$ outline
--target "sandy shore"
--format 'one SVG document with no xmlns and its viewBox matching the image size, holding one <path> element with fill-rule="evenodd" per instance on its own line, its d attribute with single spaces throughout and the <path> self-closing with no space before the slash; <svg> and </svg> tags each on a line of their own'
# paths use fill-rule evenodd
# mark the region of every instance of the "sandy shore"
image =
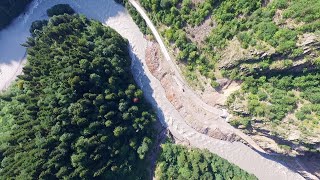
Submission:
<svg viewBox="0 0 320 180">
<path fill-rule="evenodd" d="M 303 179 L 300 175 L 291 171 L 281 164 L 270 160 L 267 156 L 263 156 L 245 145 L 238 142 L 232 143 L 215 139 L 200 133 L 189 126 L 181 115 L 166 97 L 166 93 L 160 82 L 151 74 L 146 65 L 145 58 L 145 53 L 148 42 L 144 38 L 142 33 L 122 6 L 118 5 L 112 0 L 102 0 L 90 1 L 90 3 L 86 0 L 34 0 L 29 9 L 26 13 L 18 18 L 6 29 L 0 32 L 0 67 L 4 69 L 4 73 L 0 75 L 0 87 L 5 87 L 15 76 L 21 72 L 21 67 L 19 65 L 25 54 L 25 48 L 19 45 L 24 42 L 29 34 L 28 30 L 31 24 L 34 20 L 46 18 L 46 10 L 52 6 L 59 3 L 68 3 L 78 12 L 84 14 L 88 17 L 98 20 L 113 28 L 130 41 L 132 61 L 132 71 L 135 79 L 144 92 L 146 97 L 153 106 L 158 112 L 159 120 L 177 137 L 188 142 L 192 146 L 200 148 L 205 148 L 234 163 L 250 173 L 254 174 L 260 179 Z"/>
</svg>

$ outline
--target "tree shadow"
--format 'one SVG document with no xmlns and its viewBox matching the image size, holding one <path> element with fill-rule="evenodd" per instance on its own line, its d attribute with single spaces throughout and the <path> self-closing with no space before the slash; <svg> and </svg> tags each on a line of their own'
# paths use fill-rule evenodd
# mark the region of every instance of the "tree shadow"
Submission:
<svg viewBox="0 0 320 180">
<path fill-rule="evenodd" d="M 289 169 L 294 172 L 298 173 L 306 179 L 311 180 L 311 179 L 305 172 L 315 175 L 320 172 L 320 157 L 319 153 L 306 153 L 305 155 L 301 155 L 294 157 L 292 156 L 275 153 L 268 154 L 260 152 L 254 149 L 253 149 L 263 157 L 281 164 Z M 310 168 L 310 163 L 312 164 L 311 166 Z"/>
<path fill-rule="evenodd" d="M 136 82 L 140 88 L 141 89 L 143 90 L 144 94 L 144 96 L 148 102 L 152 105 L 153 109 L 156 111 L 158 119 L 160 122 L 162 126 L 162 127 L 167 128 L 167 123 L 166 125 L 164 114 L 161 108 L 156 101 L 152 95 L 154 94 L 154 91 L 150 84 L 151 82 L 147 75 L 146 74 L 144 69 L 143 68 L 144 65 L 142 63 L 139 59 L 133 52 L 133 48 L 131 45 L 129 48 L 130 56 L 132 60 L 131 67 L 132 74 Z"/>
<path fill-rule="evenodd" d="M 149 164 L 148 173 L 151 180 L 155 176 L 156 162 L 160 153 L 161 149 L 161 144 L 163 144 L 167 136 L 167 134 L 166 136 L 168 126 L 166 122 L 165 121 L 165 117 L 163 112 L 153 96 L 154 92 L 153 88 L 151 86 L 151 82 L 144 69 L 144 65 L 141 60 L 137 57 L 137 55 L 133 53 L 133 48 L 130 44 L 129 49 L 129 51 L 131 59 L 131 72 L 133 76 L 135 81 L 142 90 L 144 93 L 144 98 L 148 101 L 146 102 L 150 103 L 156 113 L 157 117 L 157 122 L 154 123 L 155 129 L 155 135 L 156 135 L 154 144 L 148 156 L 148 160 Z"/>
<path fill-rule="evenodd" d="M 317 173 L 319 174 L 320 172 L 320 153 L 314 152 L 304 152 L 303 155 L 299 155 L 295 157 L 272 152 L 273 153 L 268 154 L 258 153 L 266 158 L 267 158 L 280 163 L 292 170 L 296 172 L 302 171 L 304 170 L 314 175 Z M 291 147 L 297 146 L 292 142 L 279 137 L 270 135 L 269 131 L 260 129 L 254 129 L 257 131 L 267 137 L 273 140 L 278 144 L 282 144 L 287 145 Z M 308 144 L 301 142 L 297 145 L 309 146 Z M 305 174 L 301 173 L 299 174 L 303 175 Z M 307 178 L 308 180 L 308 177 L 304 177 Z M 312 164 L 311 166 L 309 165 Z"/>
</svg>

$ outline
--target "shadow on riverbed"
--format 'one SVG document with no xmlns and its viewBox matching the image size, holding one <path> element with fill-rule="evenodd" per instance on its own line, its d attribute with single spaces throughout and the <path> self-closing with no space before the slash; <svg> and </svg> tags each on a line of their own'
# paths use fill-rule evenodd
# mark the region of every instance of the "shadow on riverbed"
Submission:
<svg viewBox="0 0 320 180">
<path fill-rule="evenodd" d="M 125 8 L 119 4 L 115 3 L 114 0 L 100 0 L 90 1 L 90 3 L 86 0 L 49 0 L 34 0 L 27 9 L 25 13 L 21 13 L 21 15 L 14 20 L 9 26 L 4 29 L 0 31 L 0 64 L 10 64 L 15 61 L 15 62 L 19 62 L 23 56 L 26 50 L 26 48 L 20 45 L 26 41 L 28 36 L 30 36 L 29 29 L 33 21 L 43 19 L 47 19 L 46 10 L 57 4 L 69 4 L 78 14 L 83 14 L 89 18 L 94 19 L 101 22 L 105 24 L 109 18 L 115 17 L 122 13 L 125 13 Z"/>
<path fill-rule="evenodd" d="M 144 64 L 142 64 L 140 60 L 138 58 L 133 52 L 133 47 L 130 46 L 129 48 L 130 56 L 132 60 L 131 69 L 133 76 L 136 82 L 143 91 L 144 92 L 144 96 L 147 100 L 152 106 L 156 112 L 157 114 L 158 119 L 163 127 L 166 128 L 167 126 L 164 119 L 165 119 L 163 111 L 161 109 L 156 101 L 152 95 L 155 93 L 150 85 L 151 81 L 149 79 L 145 74 L 145 70 L 143 68 Z"/>
<path fill-rule="evenodd" d="M 300 163 L 309 171 L 307 172 L 313 173 L 311 174 L 316 175 L 320 180 L 320 153 L 318 152 L 308 152 L 303 156 L 298 156 L 297 158 Z"/>
<path fill-rule="evenodd" d="M 279 163 L 291 170 L 298 173 L 304 177 L 305 179 L 310 180 L 314 179 L 315 178 L 310 178 L 308 174 L 309 173 L 320 178 L 320 154 L 318 153 L 307 153 L 304 155 L 300 155 L 296 157 L 294 157 L 277 153 L 267 154 L 259 152 L 255 150 L 258 153 L 265 158 L 266 158 Z"/>
<path fill-rule="evenodd" d="M 298 172 L 299 171 L 306 171 L 314 175 L 318 174 L 318 178 L 320 178 L 320 154 L 315 152 L 306 152 L 302 153 L 305 155 L 300 155 L 296 157 L 294 157 L 277 153 L 272 152 L 271 155 L 263 154 L 259 153 L 266 158 L 276 161 L 280 163 L 294 171 Z M 301 143 L 297 145 L 293 143 L 282 138 L 270 135 L 269 131 L 265 130 L 257 129 L 255 129 L 256 131 L 273 140 L 279 144 L 283 144 L 291 147 L 298 146 L 303 146 L 307 147 L 312 145 L 310 145 L 306 144 L 301 142 Z M 302 175 L 304 174 L 299 173 Z"/>
</svg>

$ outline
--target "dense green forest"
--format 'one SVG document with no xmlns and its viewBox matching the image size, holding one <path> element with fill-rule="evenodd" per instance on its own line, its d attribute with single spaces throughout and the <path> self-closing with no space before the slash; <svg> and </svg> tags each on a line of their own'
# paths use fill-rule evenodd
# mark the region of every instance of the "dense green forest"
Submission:
<svg viewBox="0 0 320 180">
<path fill-rule="evenodd" d="M 162 144 L 162 149 L 157 163 L 156 172 L 156 179 L 162 180 L 173 179 L 205 180 L 214 180 L 212 179 L 221 180 L 225 179 L 244 180 L 253 180 L 258 179 L 253 175 L 249 174 L 238 167 L 236 165 L 232 164 L 216 155 L 211 153 L 208 150 L 190 149 L 182 146 L 169 143 Z"/>
<path fill-rule="evenodd" d="M 90 21 L 83 16 L 66 14 L 64 15 L 54 16 L 48 21 L 36 21 L 31 29 L 33 34 L 24 45 L 28 47 L 28 61 L 16 84 L 0 96 L 1 144 L 1 162 L 0 179 L 125 179 L 145 179 L 147 174 L 145 158 L 153 141 L 153 124 L 155 116 L 149 105 L 145 102 L 142 91 L 135 84 L 130 71 L 131 62 L 128 51 L 128 42 L 112 29 L 94 21 Z"/>
<path fill-rule="evenodd" d="M 139 0 L 140 4 L 147 10 L 153 22 L 157 25 L 160 32 L 175 53 L 177 58 L 190 83 L 201 88 L 199 84 L 199 73 L 206 78 L 208 83 L 215 87 L 220 86 L 214 79 L 224 77 L 243 82 L 241 90 L 232 95 L 227 103 L 230 111 L 234 116 L 231 123 L 237 127 L 241 125 L 247 128 L 247 132 L 252 132 L 253 129 L 263 127 L 262 131 L 267 130 L 268 135 L 276 136 L 286 140 L 291 136 L 290 132 L 296 132 L 300 134 L 298 138 L 294 138 L 293 143 L 297 144 L 306 143 L 310 149 L 314 149 L 320 141 L 319 131 L 320 133 L 319 96 L 320 88 L 319 83 L 320 55 L 319 51 L 320 33 L 320 0 L 297 0 L 293 1 L 279 0 L 268 1 L 258 0 L 249 1 L 243 0 L 206 0 L 202 1 L 182 0 L 163 0 L 159 1 L 149 0 Z M 194 38 L 195 34 L 189 29 L 200 27 L 204 24 L 210 30 L 204 39 L 200 42 Z M 257 122 L 260 127 L 254 127 Z M 225 55 L 234 53 L 232 56 Z"/>
<path fill-rule="evenodd" d="M 30 2 L 32 2 L 32 0 L 1 0 L 0 3 L 0 30 L 4 28 L 8 25 L 9 25 L 11 21 L 22 13 Z"/>
</svg>

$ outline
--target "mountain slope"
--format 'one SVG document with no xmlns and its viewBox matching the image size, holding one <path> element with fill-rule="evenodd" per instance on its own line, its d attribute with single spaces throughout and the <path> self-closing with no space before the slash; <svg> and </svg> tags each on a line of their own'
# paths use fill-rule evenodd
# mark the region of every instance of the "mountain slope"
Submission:
<svg viewBox="0 0 320 180">
<path fill-rule="evenodd" d="M 161 1 L 139 0 L 140 4 L 149 12 L 152 19 L 158 26 L 162 35 L 167 41 L 179 62 L 181 68 L 192 85 L 197 89 L 203 89 L 214 90 L 206 85 L 210 84 L 219 92 L 223 87 L 220 80 L 222 76 L 239 82 L 243 82 L 241 90 L 232 95 L 225 104 L 233 115 L 231 124 L 242 129 L 255 137 L 262 136 L 271 140 L 261 142 L 261 138 L 256 140 L 261 145 L 265 144 L 264 148 L 283 153 L 299 154 L 305 151 L 316 151 L 320 141 L 319 132 L 319 104 L 317 100 L 319 95 L 319 46 L 320 42 L 319 25 L 320 8 L 319 1 L 315 0 L 311 2 L 305 0 L 289 1 L 278 0 L 268 1 L 255 0 L 250 2 L 241 0 L 233 1 L 229 0 L 225 1 L 213 0 L 193 1 L 189 0 Z"/>
</svg>

